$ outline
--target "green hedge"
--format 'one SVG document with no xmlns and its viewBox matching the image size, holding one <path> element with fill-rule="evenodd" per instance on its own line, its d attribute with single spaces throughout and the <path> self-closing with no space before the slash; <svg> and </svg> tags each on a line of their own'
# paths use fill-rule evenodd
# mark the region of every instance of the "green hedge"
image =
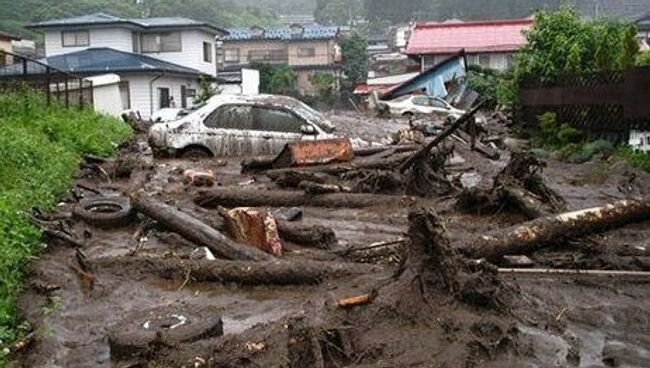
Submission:
<svg viewBox="0 0 650 368">
<path fill-rule="evenodd" d="M 43 249 L 40 239 L 40 231 L 29 222 L 28 211 L 34 207 L 48 209 L 56 205 L 57 199 L 71 184 L 73 175 L 83 154 L 108 155 L 132 135 L 131 129 L 120 120 L 97 114 L 90 110 L 67 109 L 61 105 L 46 106 L 43 96 L 30 92 L 16 93 L 0 93 L 0 145 L 2 153 L 0 159 L 0 366 L 8 343 L 16 337 L 16 329 L 19 323 L 15 303 L 22 285 L 23 272 L 29 259 Z"/>
</svg>

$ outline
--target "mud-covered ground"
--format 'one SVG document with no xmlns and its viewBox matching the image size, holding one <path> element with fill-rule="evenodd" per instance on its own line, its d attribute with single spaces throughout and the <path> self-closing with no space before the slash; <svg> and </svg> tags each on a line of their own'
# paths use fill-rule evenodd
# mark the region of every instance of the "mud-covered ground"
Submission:
<svg viewBox="0 0 650 368">
<path fill-rule="evenodd" d="M 405 280 L 413 266 L 402 264 L 399 250 L 375 260 L 383 270 L 365 275 L 329 279 L 318 285 L 290 286 L 250 286 L 194 281 L 190 272 L 183 278 L 162 278 L 148 267 L 129 260 L 151 257 L 171 259 L 187 258 L 196 246 L 171 232 L 155 226 L 143 236 L 140 218 L 125 228 L 102 230 L 68 218 L 71 233 L 81 238 L 93 272 L 92 287 L 80 275 L 74 249 L 53 242 L 33 264 L 29 280 L 20 300 L 20 309 L 35 330 L 35 339 L 17 361 L 24 367 L 205 367 L 523 367 L 650 367 L 650 300 L 648 276 L 494 275 L 487 301 L 490 306 L 479 306 L 463 297 L 467 283 L 457 286 L 443 274 L 444 285 L 434 276 Z M 408 237 L 410 212 L 419 207 L 435 209 L 451 245 L 443 254 L 452 254 L 476 235 L 526 221 L 520 214 L 505 211 L 481 215 L 456 212 L 454 196 L 408 201 L 402 206 L 379 206 L 362 209 L 304 208 L 302 223 L 330 226 L 338 236 L 339 248 L 329 251 L 286 244 L 285 260 L 317 259 L 334 262 L 369 261 L 362 257 L 342 256 L 335 251 Z M 111 179 L 90 169 L 79 173 L 78 184 L 108 194 L 121 195 L 138 189 L 196 215 L 208 223 L 219 215 L 214 211 L 199 209 L 191 201 L 198 191 L 182 182 L 181 173 L 186 169 L 213 169 L 219 186 L 265 189 L 274 186 L 264 175 L 240 174 L 239 159 L 227 159 L 225 167 L 215 160 L 152 159 L 140 143 L 125 150 L 127 156 L 138 160 L 138 168 L 127 178 Z M 531 255 L 536 267 L 576 269 L 650 271 L 650 221 L 550 247 Z M 549 160 L 543 175 L 549 186 L 566 198 L 568 210 L 593 207 L 629 196 L 650 194 L 650 177 L 614 159 L 576 165 Z M 147 358 L 127 359 L 112 357 L 108 338 L 119 325 L 141 331 L 138 313 L 165 306 L 179 314 L 205 313 L 222 316 L 223 336 L 204 334 L 181 344 L 166 344 L 159 340 Z M 333 119 L 340 131 L 375 142 L 406 124 L 344 113 Z M 378 296 L 371 304 L 346 310 L 332 310 L 331 299 L 372 292 Z M 72 195 L 62 203 L 57 216 L 67 218 L 75 202 Z M 94 192 L 76 186 L 76 193 L 91 197 Z M 456 255 L 451 274 L 464 262 Z"/>
</svg>

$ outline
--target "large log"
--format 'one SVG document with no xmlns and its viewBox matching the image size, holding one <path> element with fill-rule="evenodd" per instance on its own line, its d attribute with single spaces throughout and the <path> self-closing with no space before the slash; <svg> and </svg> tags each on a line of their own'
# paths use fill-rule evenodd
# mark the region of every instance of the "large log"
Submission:
<svg viewBox="0 0 650 368">
<path fill-rule="evenodd" d="M 235 260 L 250 260 L 259 261 L 272 259 L 272 256 L 254 247 L 240 244 L 235 242 L 217 230 L 194 217 L 164 203 L 154 199 L 146 195 L 142 192 L 137 192 L 131 195 L 131 201 L 134 208 L 140 212 L 160 223 L 167 228 L 177 233 L 187 239 L 198 244 L 208 247 L 211 251 L 225 258 Z"/>
<path fill-rule="evenodd" d="M 320 225 L 309 226 L 302 224 L 283 221 L 277 221 L 278 226 L 278 230 L 282 239 L 303 246 L 312 246 L 321 249 L 331 249 L 337 245 L 338 241 L 335 233 L 331 228 Z"/>
<path fill-rule="evenodd" d="M 290 168 L 269 170 L 264 173 L 274 180 L 282 175 L 286 175 L 287 172 L 314 172 L 330 174 L 331 175 L 339 175 L 350 171 L 363 169 L 374 170 L 391 170 L 398 166 L 406 159 L 413 154 L 410 152 L 403 152 L 401 153 L 397 153 L 389 157 L 378 159 L 369 158 L 365 159 L 358 159 L 348 163 L 324 165 L 298 168 Z"/>
<path fill-rule="evenodd" d="M 469 256 L 476 258 L 485 258 L 492 261 L 497 260 L 502 256 L 512 254 L 528 254 L 550 244 L 558 244 L 564 240 L 601 232 L 611 228 L 650 218 L 650 198 L 623 200 L 604 206 L 540 218 L 487 235 L 479 236 L 469 247 L 464 250 Z"/>
<path fill-rule="evenodd" d="M 205 208 L 230 207 L 239 207 L 243 206 L 252 207 L 293 207 L 306 206 L 332 208 L 362 208 L 380 205 L 400 205 L 403 201 L 404 197 L 385 195 L 369 194 L 338 193 L 318 195 L 312 195 L 299 191 L 282 191 L 278 190 L 262 191 L 256 189 L 234 188 L 216 188 L 202 191 L 201 190 L 195 200 L 196 204 Z"/>
<path fill-rule="evenodd" d="M 190 260 L 175 258 L 131 257 L 115 258 L 111 257 L 94 260 L 93 264 L 105 270 L 109 270 L 114 267 L 122 272 L 126 269 L 136 273 L 151 274 L 167 279 L 182 281 L 188 279 L 200 282 L 211 282 L 234 283 L 245 285 L 288 285 L 317 284 L 328 278 L 379 272 L 383 269 L 378 266 L 347 262 L 324 262 L 305 260 L 252 262 L 213 260 Z"/>
</svg>

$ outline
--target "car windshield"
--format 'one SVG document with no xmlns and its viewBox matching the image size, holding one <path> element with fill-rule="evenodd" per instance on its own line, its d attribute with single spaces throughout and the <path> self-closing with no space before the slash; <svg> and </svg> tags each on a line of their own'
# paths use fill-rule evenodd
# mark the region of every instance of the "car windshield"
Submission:
<svg viewBox="0 0 650 368">
<path fill-rule="evenodd" d="M 287 106 L 294 110 L 294 111 L 302 116 L 306 119 L 317 124 L 323 129 L 328 132 L 334 131 L 334 127 L 327 120 L 324 115 L 301 101 L 291 99 L 293 100 L 287 101 Z"/>
</svg>

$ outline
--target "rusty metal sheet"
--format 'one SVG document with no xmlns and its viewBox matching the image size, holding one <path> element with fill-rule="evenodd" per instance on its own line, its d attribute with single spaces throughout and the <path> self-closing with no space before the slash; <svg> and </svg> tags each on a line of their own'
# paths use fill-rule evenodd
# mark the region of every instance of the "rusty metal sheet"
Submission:
<svg viewBox="0 0 650 368">
<path fill-rule="evenodd" d="M 354 159 L 354 153 L 351 142 L 348 138 L 337 138 L 333 139 L 307 141 L 303 141 L 287 144 L 284 149 L 278 156 L 274 162 L 272 167 L 277 168 L 299 166 L 319 165 L 340 162 L 348 162 Z"/>
</svg>

